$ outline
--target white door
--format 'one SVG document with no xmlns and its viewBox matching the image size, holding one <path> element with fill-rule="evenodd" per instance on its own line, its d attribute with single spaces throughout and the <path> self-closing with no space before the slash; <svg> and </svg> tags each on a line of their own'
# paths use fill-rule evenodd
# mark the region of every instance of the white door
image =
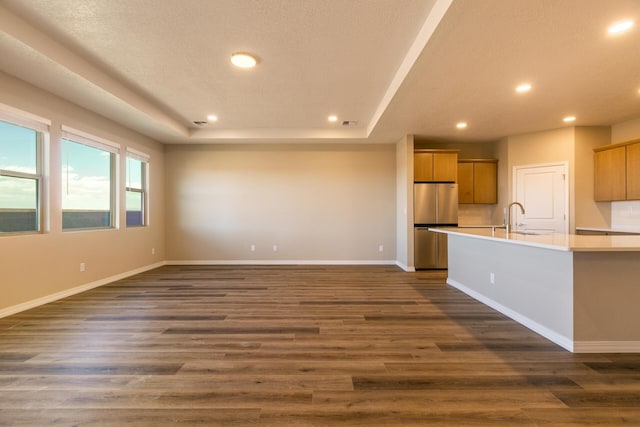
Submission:
<svg viewBox="0 0 640 427">
<path fill-rule="evenodd" d="M 564 233 L 568 233 L 568 196 L 567 163 L 558 163 L 560 164 L 522 166 L 514 167 L 514 200 L 523 204 L 525 208 L 525 215 L 521 214 L 520 209 L 516 206 L 512 207 L 512 223 L 516 228 L 551 230 Z"/>
</svg>

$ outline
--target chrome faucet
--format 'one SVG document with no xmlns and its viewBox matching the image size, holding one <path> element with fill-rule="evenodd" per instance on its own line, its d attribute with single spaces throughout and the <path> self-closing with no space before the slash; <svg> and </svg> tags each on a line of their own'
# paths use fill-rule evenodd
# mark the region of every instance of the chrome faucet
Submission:
<svg viewBox="0 0 640 427">
<path fill-rule="evenodd" d="M 515 205 L 519 206 L 523 215 L 525 214 L 525 210 L 523 205 L 519 202 L 513 202 L 508 205 L 507 212 L 507 219 L 505 229 L 507 236 L 511 229 L 511 209 L 513 205 Z"/>
</svg>

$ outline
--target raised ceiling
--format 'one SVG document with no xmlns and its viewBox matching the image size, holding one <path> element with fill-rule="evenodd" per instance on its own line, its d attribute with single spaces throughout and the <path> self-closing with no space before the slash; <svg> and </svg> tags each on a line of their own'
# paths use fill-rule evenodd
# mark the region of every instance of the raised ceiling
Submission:
<svg viewBox="0 0 640 427">
<path fill-rule="evenodd" d="M 0 5 L 0 70 L 10 74 L 165 143 L 200 143 L 268 141 L 393 142 L 407 133 L 436 140 L 487 141 L 510 135 L 561 127 L 563 117 L 575 114 L 579 126 L 610 125 L 640 116 L 640 0 L 140 0 L 4 0 Z M 239 50 L 256 54 L 260 63 L 252 70 L 234 69 L 228 57 Z M 614 37 L 607 34 L 609 24 L 627 18 L 637 23 L 630 32 Z M 531 93 L 515 94 L 514 87 L 525 81 L 534 85 Z M 202 127 L 192 121 L 203 120 L 212 113 L 220 119 Z M 454 127 L 459 120 L 469 123 L 464 131 Z M 339 116 L 337 124 L 326 121 L 330 114 Z M 342 126 L 342 120 L 358 121 L 354 126 Z"/>
</svg>

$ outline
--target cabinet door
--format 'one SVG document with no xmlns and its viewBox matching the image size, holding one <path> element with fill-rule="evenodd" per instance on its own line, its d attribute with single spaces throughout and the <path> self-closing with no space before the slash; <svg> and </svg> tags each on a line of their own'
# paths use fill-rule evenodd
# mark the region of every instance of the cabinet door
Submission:
<svg viewBox="0 0 640 427">
<path fill-rule="evenodd" d="M 437 252 L 437 235 L 441 233 L 430 232 L 425 228 L 416 228 L 414 231 L 414 265 L 416 269 L 432 269 L 437 267 L 437 260 L 436 256 Z"/>
<path fill-rule="evenodd" d="M 414 181 L 433 181 L 433 153 L 419 152 L 414 154 Z"/>
<path fill-rule="evenodd" d="M 640 200 L 640 143 L 637 143 L 626 146 L 626 200 Z"/>
<path fill-rule="evenodd" d="M 473 196 L 473 185 L 474 163 L 470 162 L 462 162 L 458 164 L 458 177 L 457 181 L 458 185 L 458 202 L 462 204 L 470 204 L 474 203 Z"/>
<path fill-rule="evenodd" d="M 474 164 L 474 185 L 473 189 L 474 197 L 474 203 L 479 204 L 497 204 L 497 163 L 489 162 L 479 162 Z"/>
<path fill-rule="evenodd" d="M 433 180 L 439 182 L 456 182 L 457 176 L 457 169 L 458 165 L 457 161 L 458 155 L 457 153 L 433 153 Z"/>
<path fill-rule="evenodd" d="M 437 268 L 442 269 L 448 269 L 448 235 L 443 233 L 434 233 L 437 234 Z"/>
<path fill-rule="evenodd" d="M 595 171 L 594 194 L 595 201 L 605 201 L 626 200 L 626 174 L 625 155 L 626 147 L 619 147 L 595 152 L 595 163 L 594 167 Z"/>
</svg>

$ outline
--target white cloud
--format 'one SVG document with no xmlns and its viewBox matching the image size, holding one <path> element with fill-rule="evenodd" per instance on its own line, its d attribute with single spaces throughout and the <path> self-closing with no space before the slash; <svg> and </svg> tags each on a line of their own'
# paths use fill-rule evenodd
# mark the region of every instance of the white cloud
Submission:
<svg viewBox="0 0 640 427">
<path fill-rule="evenodd" d="M 7 177 L 0 177 L 0 208 L 12 209 L 19 208 L 17 209 L 27 208 L 31 209 L 35 207 L 37 202 L 36 197 L 34 181 L 29 179 L 22 179 Z"/>
<path fill-rule="evenodd" d="M 103 176 L 81 176 L 72 172 L 63 178 L 63 209 L 109 210 L 111 197 L 110 192 L 111 186 L 108 178 Z"/>
</svg>

